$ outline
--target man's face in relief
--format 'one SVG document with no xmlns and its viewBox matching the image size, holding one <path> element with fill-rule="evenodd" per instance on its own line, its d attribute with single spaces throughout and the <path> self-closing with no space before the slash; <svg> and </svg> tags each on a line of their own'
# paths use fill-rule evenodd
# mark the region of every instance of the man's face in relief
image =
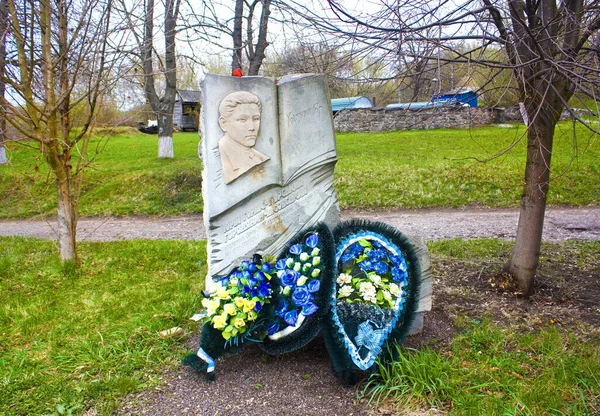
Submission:
<svg viewBox="0 0 600 416">
<path fill-rule="evenodd" d="M 255 104 L 240 104 L 235 107 L 233 111 L 229 116 L 221 118 L 221 128 L 230 138 L 242 145 L 248 147 L 253 147 L 256 141 L 260 125 L 260 112 L 258 106 Z"/>
</svg>

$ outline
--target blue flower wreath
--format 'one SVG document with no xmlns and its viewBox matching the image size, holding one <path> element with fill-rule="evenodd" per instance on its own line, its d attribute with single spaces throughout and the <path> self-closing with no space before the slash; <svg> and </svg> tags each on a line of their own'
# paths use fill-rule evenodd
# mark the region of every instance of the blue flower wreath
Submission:
<svg viewBox="0 0 600 416">
<path fill-rule="evenodd" d="M 275 264 L 276 273 L 273 278 L 273 295 L 267 327 L 269 335 L 259 347 L 269 354 L 281 354 L 299 349 L 307 344 L 320 333 L 322 319 L 326 316 L 329 305 L 328 301 L 333 289 L 333 279 L 335 255 L 335 247 L 331 230 L 323 223 L 303 231 L 291 239 Z"/>
<path fill-rule="evenodd" d="M 319 277 L 322 271 L 318 233 L 312 232 L 307 235 L 302 243 L 293 244 L 288 250 L 287 256 L 278 260 L 275 266 L 280 283 L 280 290 L 278 303 L 276 307 L 274 316 L 267 328 L 268 335 L 272 336 L 287 327 L 295 327 L 298 322 L 298 318 L 302 316 L 307 317 L 317 312 L 320 308 L 314 302 L 314 296 L 320 289 L 320 282 Z"/>
</svg>

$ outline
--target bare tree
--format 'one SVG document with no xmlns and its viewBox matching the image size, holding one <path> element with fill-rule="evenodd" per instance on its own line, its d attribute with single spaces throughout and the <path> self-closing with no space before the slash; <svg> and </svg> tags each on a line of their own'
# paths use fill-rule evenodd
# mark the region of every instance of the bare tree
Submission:
<svg viewBox="0 0 600 416">
<path fill-rule="evenodd" d="M 6 89 L 6 83 L 3 77 L 5 73 L 6 61 L 6 48 L 5 44 L 7 36 L 8 26 L 8 9 L 7 0 L 0 0 L 0 97 L 5 97 Z M 3 107 L 0 105 L 0 165 L 4 165 L 8 163 L 7 158 L 5 144 L 7 140 L 6 119 L 6 115 Z"/>
<path fill-rule="evenodd" d="M 158 8 L 155 0 L 145 0 L 141 3 L 137 2 L 132 3 L 124 0 L 119 0 L 119 10 L 127 20 L 127 28 L 133 35 L 135 42 L 128 53 L 139 63 L 142 72 L 141 81 L 146 99 L 150 105 L 157 118 L 158 130 L 158 158 L 174 158 L 173 136 L 174 126 L 173 115 L 177 92 L 177 77 L 176 36 L 178 32 L 177 22 L 180 12 L 181 0 L 165 0 L 161 5 L 162 19 L 161 34 L 164 38 L 164 54 L 157 53 L 155 41 L 157 35 L 155 25 L 155 20 Z M 160 95 L 157 79 L 160 75 L 165 81 Z"/>
<path fill-rule="evenodd" d="M 18 2 L 7 0 L 9 20 L 6 47 L 10 58 L 2 74 L 2 81 L 6 83 L 6 97 L 0 95 L 0 100 L 7 121 L 18 133 L 36 144 L 49 166 L 55 181 L 58 200 L 58 237 L 61 260 L 77 261 L 76 230 L 78 219 L 78 207 L 83 178 L 83 170 L 88 163 L 87 152 L 89 137 L 88 131 L 96 110 L 97 98 L 102 92 L 102 86 L 108 83 L 106 77 L 111 73 L 116 61 L 110 52 L 116 39 L 111 38 L 111 0 L 43 0 L 39 2 Z M 72 109 L 84 105 L 88 109 L 82 116 L 77 129 L 73 128 Z"/>
<path fill-rule="evenodd" d="M 506 267 L 507 271 L 516 278 L 523 294 L 531 295 L 540 255 L 541 240 L 551 168 L 552 145 L 555 127 L 563 110 L 569 108 L 568 102 L 575 92 L 594 98 L 600 85 L 600 72 L 597 62 L 590 58 L 599 55 L 598 44 L 593 41 L 600 27 L 600 10 L 596 1 L 572 0 L 466 0 L 462 2 L 419 0 L 379 0 L 379 10 L 351 9 L 347 2 L 328 0 L 330 16 L 317 16 L 298 2 L 290 0 L 291 4 L 315 26 L 351 40 L 353 51 L 379 51 L 387 53 L 392 59 L 406 49 L 405 45 L 414 42 L 428 43 L 436 52 L 440 65 L 456 62 L 472 62 L 489 68 L 490 79 L 499 74 L 505 69 L 510 69 L 518 83 L 520 100 L 524 105 L 529 123 L 527 133 L 527 156 L 524 185 L 515 245 Z M 452 51 L 457 42 L 473 42 L 473 47 L 454 56 L 443 56 L 442 51 Z M 499 45 L 505 50 L 506 59 L 491 59 L 489 54 L 482 53 L 489 47 Z M 425 54 L 416 51 L 414 58 L 426 58 Z"/>
<path fill-rule="evenodd" d="M 240 70 L 247 75 L 258 75 L 265 57 L 265 52 L 269 44 L 267 37 L 269 20 L 272 20 L 271 13 L 271 0 L 205 0 L 201 5 L 191 8 L 193 19 L 188 17 L 182 26 L 185 28 L 188 39 L 199 38 L 218 49 L 231 51 L 231 71 Z M 222 36 L 226 36 L 232 39 L 231 47 L 222 44 Z"/>
</svg>

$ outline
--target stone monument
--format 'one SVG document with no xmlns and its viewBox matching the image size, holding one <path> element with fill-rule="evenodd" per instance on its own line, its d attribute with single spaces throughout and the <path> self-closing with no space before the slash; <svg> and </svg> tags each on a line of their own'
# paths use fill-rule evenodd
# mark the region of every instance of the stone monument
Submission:
<svg viewBox="0 0 600 416">
<path fill-rule="evenodd" d="M 282 77 L 277 83 L 272 79 L 261 77 L 236 77 L 207 75 L 202 86 L 201 132 L 202 136 L 204 219 L 208 240 L 208 272 L 206 288 L 210 290 L 217 277 L 227 275 L 235 266 L 255 253 L 279 253 L 290 239 L 301 230 L 323 221 L 332 228 L 340 222 L 340 212 L 334 188 L 333 171 L 337 160 L 335 134 L 325 76 L 308 74 Z"/>
</svg>

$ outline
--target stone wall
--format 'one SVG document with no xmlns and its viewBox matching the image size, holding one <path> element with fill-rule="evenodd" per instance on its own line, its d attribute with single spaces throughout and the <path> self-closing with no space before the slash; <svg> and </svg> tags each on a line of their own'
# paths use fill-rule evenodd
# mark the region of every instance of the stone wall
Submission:
<svg viewBox="0 0 600 416">
<path fill-rule="evenodd" d="M 487 108 L 469 108 L 454 109 L 429 109 L 423 110 L 387 109 L 349 109 L 338 112 L 334 117 L 334 124 L 337 132 L 364 132 L 387 131 L 422 129 L 455 128 L 465 128 L 490 124 L 496 122 L 497 111 Z"/>
<path fill-rule="evenodd" d="M 338 112 L 334 117 L 334 124 L 337 132 L 366 132 L 389 131 L 421 129 L 456 128 L 464 128 L 503 123 L 523 123 L 518 107 L 468 107 L 464 108 L 439 108 L 419 110 L 393 109 L 348 109 Z M 566 120 L 571 116 L 568 112 L 564 111 L 560 120 Z M 586 114 L 590 111 L 574 110 L 576 114 L 580 112 Z"/>
</svg>

